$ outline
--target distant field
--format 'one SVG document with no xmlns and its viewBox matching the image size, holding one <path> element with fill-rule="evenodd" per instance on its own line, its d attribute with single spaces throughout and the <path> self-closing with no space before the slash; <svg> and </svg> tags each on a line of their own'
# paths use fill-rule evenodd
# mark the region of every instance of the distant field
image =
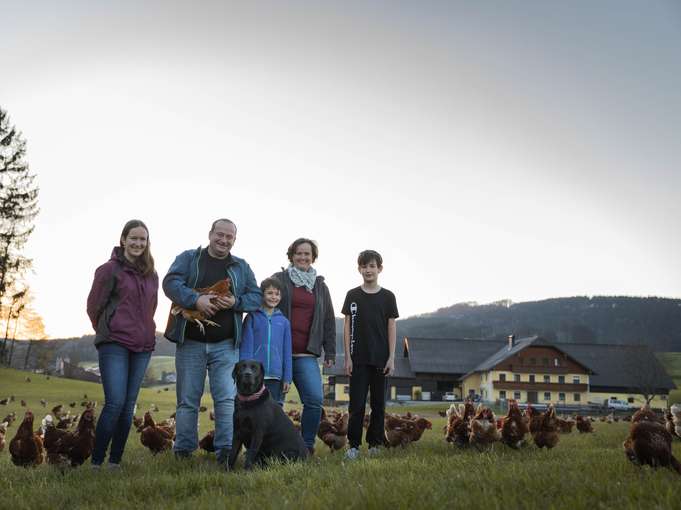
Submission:
<svg viewBox="0 0 681 510">
<path fill-rule="evenodd" d="M 562 436 L 557 447 L 550 451 L 538 449 L 532 445 L 517 451 L 496 443 L 490 452 L 479 453 L 473 449 L 460 450 L 445 442 L 442 436 L 443 418 L 434 417 L 432 430 L 427 430 L 420 442 L 403 449 L 386 450 L 380 457 L 352 462 L 344 461 L 340 453 L 331 454 L 318 440 L 317 455 L 310 462 L 293 465 L 280 465 L 247 473 L 238 464 L 236 472 L 225 474 L 217 469 L 213 455 L 197 452 L 190 461 L 176 462 L 170 452 L 154 456 L 142 447 L 135 432 L 131 432 L 121 472 L 93 471 L 86 466 L 62 473 L 45 464 L 34 469 L 19 468 L 11 464 L 6 447 L 0 454 L 0 474 L 3 508 L 22 509 L 89 508 L 154 509 L 277 508 L 352 509 L 449 508 L 453 506 L 470 509 L 560 509 L 605 508 L 630 509 L 648 508 L 681 509 L 681 477 L 665 469 L 637 468 L 626 460 L 620 445 L 627 432 L 627 423 L 595 423 L 596 433 L 588 435 L 571 434 Z M 80 401 L 85 393 L 102 404 L 101 385 L 0 369 L 0 395 L 14 394 L 17 400 L 9 406 L 0 406 L 0 414 L 13 410 L 23 415 L 18 399 L 24 398 L 40 418 L 42 410 L 38 399 L 47 398 L 49 408 L 58 402 Z M 158 417 L 163 418 L 174 410 L 174 393 L 142 389 L 139 414 L 153 403 L 159 406 Z M 200 435 L 213 427 L 206 413 L 200 413 Z M 676 456 L 681 456 L 681 440 L 674 445 Z M 17 432 L 15 423 L 8 431 L 8 440 Z M 422 407 L 428 413 L 437 411 L 436 405 Z M 409 411 L 421 412 L 418 406 L 408 406 Z M 203 403 L 211 408 L 210 398 L 206 395 Z"/>
<path fill-rule="evenodd" d="M 677 387 L 677 389 L 670 392 L 669 400 L 670 404 L 681 403 L 681 352 L 667 352 L 665 353 L 657 353 L 658 358 L 664 366 L 667 372 L 673 379 Z"/>
<path fill-rule="evenodd" d="M 149 368 L 156 371 L 157 375 L 160 377 L 163 371 L 170 372 L 175 372 L 175 356 L 159 356 L 153 355 L 150 361 Z M 85 361 L 78 364 L 84 368 L 92 368 L 98 366 L 98 361 Z"/>
</svg>

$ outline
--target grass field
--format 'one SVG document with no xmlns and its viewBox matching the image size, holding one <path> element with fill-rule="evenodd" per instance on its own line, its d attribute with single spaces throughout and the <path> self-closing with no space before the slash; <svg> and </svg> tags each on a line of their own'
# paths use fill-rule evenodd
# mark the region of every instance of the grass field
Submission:
<svg viewBox="0 0 681 510">
<path fill-rule="evenodd" d="M 217 469 L 212 455 L 197 453 L 190 461 L 176 462 L 169 452 L 155 457 L 141 446 L 135 431 L 131 433 L 121 472 L 91 471 L 87 465 L 63 474 L 47 465 L 28 470 L 12 466 L 7 449 L 0 453 L 0 474 L 3 508 L 143 508 L 147 509 L 248 507 L 253 508 L 441 508 L 452 507 L 502 509 L 658 508 L 662 509 L 681 508 L 681 477 L 668 470 L 638 469 L 626 460 L 620 445 L 628 429 L 625 423 L 608 424 L 596 422 L 596 434 L 583 436 L 575 433 L 561 436 L 561 443 L 550 452 L 531 446 L 517 452 L 498 443 L 489 453 L 457 449 L 443 442 L 441 429 L 445 421 L 436 415 L 437 405 L 425 408 L 408 407 L 433 419 L 433 430 L 427 431 L 421 441 L 405 449 L 386 451 L 381 457 L 350 462 L 343 461 L 341 454 L 331 454 L 318 442 L 318 455 L 306 464 L 280 465 L 250 473 L 240 470 L 226 474 Z M 43 411 L 38 399 L 47 398 L 49 408 L 56 404 L 82 400 L 84 394 L 102 403 L 101 387 L 96 384 L 30 374 L 32 382 L 25 382 L 26 373 L 0 368 L 0 397 L 15 394 L 16 402 L 0 408 L 2 416 L 12 410 L 23 413 L 18 401 L 24 398 L 40 418 Z M 174 411 L 175 393 L 143 388 L 139 401 L 140 413 L 154 403 L 160 407 L 159 417 L 165 417 Z M 206 412 L 200 415 L 201 435 L 212 427 Z M 16 423 L 8 430 L 8 442 L 16 430 Z M 680 440 L 674 447 L 677 456 L 681 456 Z M 203 403 L 211 408 L 210 398 L 206 396 Z"/>
<path fill-rule="evenodd" d="M 671 390 L 669 398 L 670 404 L 681 403 L 681 352 L 667 352 L 665 353 L 657 353 L 658 358 L 664 366 L 667 372 L 672 378 L 677 386 L 677 390 Z"/>
</svg>

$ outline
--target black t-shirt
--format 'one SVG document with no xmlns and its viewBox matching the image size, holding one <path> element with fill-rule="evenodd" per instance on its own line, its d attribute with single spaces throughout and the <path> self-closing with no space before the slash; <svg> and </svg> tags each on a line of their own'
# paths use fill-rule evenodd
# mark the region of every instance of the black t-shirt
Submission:
<svg viewBox="0 0 681 510">
<path fill-rule="evenodd" d="M 187 321 L 187 325 L 185 334 L 185 338 L 192 340 L 211 343 L 234 338 L 234 312 L 233 309 L 220 310 L 213 316 L 208 319 L 219 324 L 219 327 L 204 324 L 205 332 L 205 336 L 200 330 L 197 324 L 192 321 Z M 211 256 L 205 248 L 200 255 L 199 264 L 199 277 L 197 283 L 196 288 L 205 288 L 211 286 L 220 280 L 224 280 L 227 276 L 227 268 L 231 260 L 231 255 L 224 259 L 218 259 Z"/>
<path fill-rule="evenodd" d="M 343 315 L 350 316 L 350 353 L 353 363 L 359 365 L 385 366 L 389 356 L 388 331 L 388 319 L 399 317 L 394 293 L 382 287 L 377 293 L 370 294 L 358 287 L 348 291 L 342 310 Z"/>
</svg>

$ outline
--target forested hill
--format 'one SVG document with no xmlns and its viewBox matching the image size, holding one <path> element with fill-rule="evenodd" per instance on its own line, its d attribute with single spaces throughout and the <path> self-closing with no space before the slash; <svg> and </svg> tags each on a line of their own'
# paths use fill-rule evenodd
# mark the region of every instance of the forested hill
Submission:
<svg viewBox="0 0 681 510">
<path fill-rule="evenodd" d="M 398 321 L 398 336 L 444 337 L 502 339 L 513 333 L 520 337 L 538 334 L 555 341 L 563 342 L 631 344 L 646 344 L 658 352 L 681 351 L 681 299 L 596 296 L 591 298 L 583 297 L 557 298 L 531 302 L 513 303 L 506 301 L 483 305 L 472 303 L 463 303 L 440 309 L 431 313 Z"/>
</svg>

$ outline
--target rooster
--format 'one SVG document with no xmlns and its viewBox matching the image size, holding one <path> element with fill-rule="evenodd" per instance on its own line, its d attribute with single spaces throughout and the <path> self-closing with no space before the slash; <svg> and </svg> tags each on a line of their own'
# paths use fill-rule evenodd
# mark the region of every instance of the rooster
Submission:
<svg viewBox="0 0 681 510">
<path fill-rule="evenodd" d="M 44 462 L 44 451 L 42 439 L 38 435 L 33 432 L 34 415 L 30 410 L 26 410 L 24 419 L 20 425 L 14 438 L 10 441 L 9 450 L 12 462 L 16 465 L 23 467 L 34 467 Z"/>
<path fill-rule="evenodd" d="M 496 419 L 492 410 L 479 404 L 475 416 L 471 419 L 469 427 L 470 431 L 469 436 L 469 442 L 480 451 L 489 447 L 495 442 L 502 438 L 496 426 Z"/>
<path fill-rule="evenodd" d="M 445 430 L 445 440 L 454 443 L 456 446 L 463 447 L 469 444 L 469 431 L 468 427 L 470 418 L 474 415 L 474 408 L 470 400 L 465 403 L 458 406 L 452 404 L 447 412 L 448 421 Z"/>
<path fill-rule="evenodd" d="M 659 421 L 655 413 L 646 404 L 633 415 L 629 434 L 623 445 L 626 456 L 633 463 L 637 465 L 649 465 L 654 468 L 660 466 L 669 467 L 681 475 L 681 464 L 674 456 L 672 452 L 672 436 Z"/>
<path fill-rule="evenodd" d="M 349 418 L 349 413 L 340 413 L 336 412 L 329 415 L 322 409 L 322 417 L 317 435 L 326 445 L 330 448 L 331 452 L 343 449 L 347 443 L 347 437 Z"/>
<path fill-rule="evenodd" d="M 44 445 L 47 452 L 47 460 L 49 464 L 65 467 L 69 465 L 74 468 L 81 465 L 91 456 L 95 440 L 95 417 L 93 409 L 87 409 L 81 415 L 75 431 L 73 432 L 57 428 L 51 422 L 47 425 L 45 434 Z"/>
<path fill-rule="evenodd" d="M 548 450 L 554 447 L 559 443 L 558 422 L 553 405 L 549 404 L 547 410 L 543 413 L 539 415 L 538 431 L 532 433 L 535 444 L 540 448 L 546 447 Z"/>
<path fill-rule="evenodd" d="M 202 334 L 205 334 L 204 324 L 217 327 L 220 325 L 208 319 L 203 313 L 198 310 L 190 310 L 175 304 L 171 309 L 171 315 L 180 315 L 188 321 L 192 321 L 197 324 Z M 227 297 L 232 295 L 231 288 L 231 280 L 228 278 L 219 281 L 210 287 L 193 289 L 201 295 L 209 294 L 216 297 Z"/>
<path fill-rule="evenodd" d="M 148 410 L 144 416 L 144 427 L 140 434 L 140 440 L 142 444 L 150 450 L 154 455 L 172 448 L 175 435 L 174 424 L 170 427 L 156 425 L 150 412 Z"/>
<path fill-rule="evenodd" d="M 507 416 L 503 418 L 501 429 L 501 439 L 503 443 L 513 448 L 517 449 L 525 444 L 525 435 L 529 433 L 528 423 L 522 417 L 517 401 L 513 400 L 510 400 Z"/>
</svg>

